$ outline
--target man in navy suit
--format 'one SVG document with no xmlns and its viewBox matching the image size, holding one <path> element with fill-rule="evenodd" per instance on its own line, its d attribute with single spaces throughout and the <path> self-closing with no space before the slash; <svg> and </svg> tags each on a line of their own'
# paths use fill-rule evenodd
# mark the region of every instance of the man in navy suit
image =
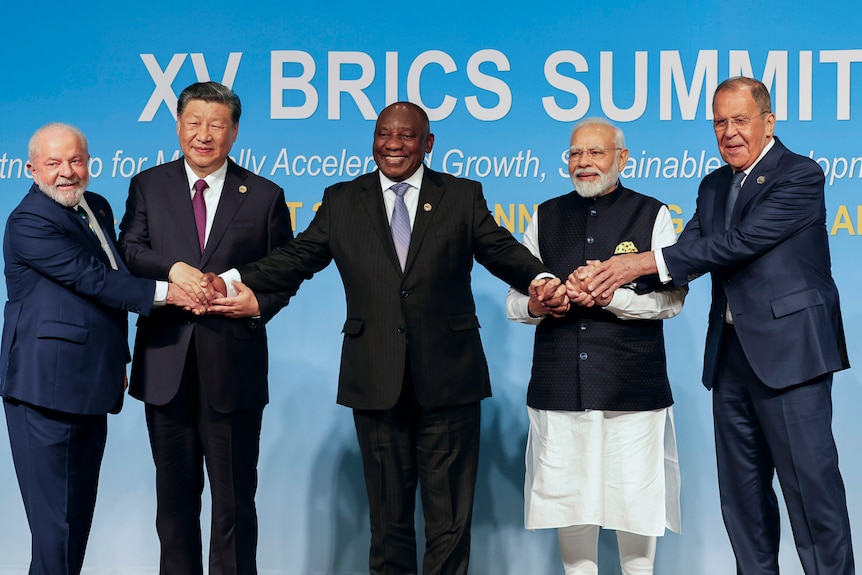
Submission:
<svg viewBox="0 0 862 575">
<path fill-rule="evenodd" d="M 296 290 L 262 295 L 249 301 L 242 319 L 210 315 L 198 316 L 177 308 L 159 309 L 138 321 L 129 394 L 143 401 L 156 471 L 157 507 L 156 524 L 161 546 L 160 574 L 193 575 L 203 573 L 200 515 L 205 463 L 212 497 L 212 518 L 209 560 L 209 575 L 255 574 L 256 570 L 257 521 L 255 499 L 262 412 L 268 400 L 266 324 L 287 302 Z M 178 160 L 146 170 L 132 179 L 119 241 L 130 270 L 141 277 L 172 281 L 204 299 L 208 296 L 200 285 L 203 269 L 220 271 L 258 259 L 293 238 L 290 218 L 281 187 L 238 166 L 227 157 L 238 133 L 241 108 L 239 97 L 229 88 L 215 82 L 194 83 L 181 92 L 177 106 L 177 133 L 184 156 Z"/>
<path fill-rule="evenodd" d="M 434 141 L 426 113 L 417 105 L 400 101 L 385 108 L 376 120 L 372 153 L 380 170 L 328 188 L 311 225 L 293 241 L 256 263 L 240 267 L 238 271 L 251 289 L 264 293 L 293 288 L 334 261 L 342 277 L 347 303 L 337 402 L 352 408 L 365 474 L 371 525 L 370 573 L 377 575 L 416 574 L 417 564 L 414 513 L 417 484 L 420 491 L 425 521 L 426 548 L 422 572 L 426 575 L 462 575 L 467 572 L 473 499 L 479 455 L 480 401 L 491 394 L 489 373 L 480 338 L 470 279 L 474 258 L 498 277 L 524 291 L 541 289 L 549 306 L 568 306 L 564 287 L 558 279 L 532 281 L 547 269 L 495 221 L 488 209 L 479 183 L 432 171 L 422 164 Z M 236 298 L 219 301 L 210 311 L 234 314 L 247 289 Z M 398 218 L 402 216 L 403 235 L 396 232 Z"/>
<path fill-rule="evenodd" d="M 832 374 L 849 366 L 836 286 L 831 276 L 829 247 L 825 223 L 824 174 L 816 162 L 790 152 L 773 134 L 775 121 L 767 88 L 755 79 L 736 77 L 719 84 L 713 99 L 714 127 L 719 149 L 727 165 L 706 176 L 700 184 L 695 215 L 684 229 L 677 244 L 654 252 L 613 257 L 594 270 L 578 269 L 567 281 L 570 298 L 595 298 L 630 280 L 655 272 L 679 287 L 701 274 L 712 273 L 712 296 L 702 382 L 712 393 L 720 494 L 724 520 L 741 575 L 778 574 L 779 520 L 778 503 L 772 484 L 776 471 L 783 492 L 799 557 L 806 575 L 847 575 L 855 572 L 845 493 L 831 428 L 832 409 L 831 396 Z"/>
<path fill-rule="evenodd" d="M 127 342 L 127 311 L 147 315 L 157 303 L 193 304 L 178 287 L 132 277 L 116 251 L 113 214 L 106 199 L 85 189 L 89 181 L 87 140 L 79 130 L 65 124 L 50 124 L 37 131 L 30 140 L 28 165 L 35 183 L 8 218 L 3 247 L 8 297 L 0 356 L 0 393 L 3 397 L 12 454 L 32 537 L 31 575 L 63 575 L 80 573 L 95 506 L 99 471 L 106 441 L 107 413 L 120 411 L 125 385 L 125 365 L 130 357 Z"/>
</svg>

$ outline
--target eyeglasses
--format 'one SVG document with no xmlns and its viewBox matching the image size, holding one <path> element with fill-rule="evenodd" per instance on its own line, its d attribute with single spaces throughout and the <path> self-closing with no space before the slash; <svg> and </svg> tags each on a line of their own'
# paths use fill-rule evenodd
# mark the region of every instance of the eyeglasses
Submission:
<svg viewBox="0 0 862 575">
<path fill-rule="evenodd" d="M 765 111 L 754 117 L 741 117 L 722 119 L 717 119 L 713 120 L 714 131 L 724 131 L 728 126 L 735 125 L 739 129 L 744 129 L 749 126 L 753 119 L 758 118 L 771 112 Z"/>
<path fill-rule="evenodd" d="M 569 160 L 580 160 L 583 155 L 587 154 L 590 159 L 595 160 L 601 160 L 605 158 L 610 151 L 618 151 L 623 148 L 591 148 L 587 150 L 575 149 L 570 149 L 569 154 Z"/>
</svg>

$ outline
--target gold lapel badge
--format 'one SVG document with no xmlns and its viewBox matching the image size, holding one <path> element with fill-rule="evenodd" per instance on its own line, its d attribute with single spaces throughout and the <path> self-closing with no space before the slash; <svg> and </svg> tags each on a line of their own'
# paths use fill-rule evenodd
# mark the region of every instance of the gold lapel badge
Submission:
<svg viewBox="0 0 862 575">
<path fill-rule="evenodd" d="M 429 203 L 425 203 L 423 206 L 423 210 L 427 212 L 430 212 L 432 209 L 432 205 Z"/>
<path fill-rule="evenodd" d="M 240 185 L 239 187 L 239 191 L 241 194 L 245 194 L 248 190 L 248 188 L 244 185 Z"/>
</svg>

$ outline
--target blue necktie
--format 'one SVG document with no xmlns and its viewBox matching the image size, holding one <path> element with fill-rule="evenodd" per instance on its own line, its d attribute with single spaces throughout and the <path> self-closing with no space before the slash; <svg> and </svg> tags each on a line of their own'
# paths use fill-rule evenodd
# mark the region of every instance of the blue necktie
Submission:
<svg viewBox="0 0 862 575">
<path fill-rule="evenodd" d="M 411 185 L 404 182 L 399 182 L 390 187 L 396 194 L 395 202 L 390 224 L 391 231 L 402 272 L 404 269 L 410 244 L 411 228 L 408 210 L 404 200 L 404 195 Z"/>
<path fill-rule="evenodd" d="M 740 190 L 742 181 L 746 174 L 742 171 L 737 172 L 734 172 L 729 192 L 727 197 L 725 209 L 725 230 L 730 227 L 731 218 Z"/>
</svg>

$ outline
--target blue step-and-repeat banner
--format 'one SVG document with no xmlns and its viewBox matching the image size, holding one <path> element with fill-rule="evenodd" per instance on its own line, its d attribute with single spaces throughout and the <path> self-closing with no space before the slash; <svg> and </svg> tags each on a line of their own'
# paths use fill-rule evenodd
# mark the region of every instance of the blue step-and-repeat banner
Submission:
<svg viewBox="0 0 862 575">
<path fill-rule="evenodd" d="M 862 144 L 862 18 L 856 1 L 844 0 L 819 4 L 690 1 L 565 4 L 439 2 L 409 5 L 347 1 L 188 4 L 156 0 L 129 4 L 11 3 L 0 10 L 0 215 L 4 220 L 33 181 L 25 170 L 27 138 L 49 120 L 73 123 L 90 137 L 92 189 L 106 196 L 121 216 L 131 175 L 179 156 L 174 114 L 177 93 L 191 82 L 210 79 L 231 85 L 242 98 L 244 111 L 232 158 L 283 187 L 298 231 L 308 226 L 324 187 L 374 169 L 370 146 L 375 118 L 388 102 L 407 98 L 428 109 L 437 144 L 427 160 L 431 168 L 482 181 L 496 220 L 520 238 L 537 203 L 572 189 L 565 168 L 571 125 L 585 116 L 605 116 L 624 128 L 631 156 L 623 174 L 627 186 L 667 202 L 680 230 L 692 213 L 698 181 L 721 164 L 711 126 L 711 92 L 722 79 L 739 74 L 760 77 L 772 91 L 778 135 L 788 147 L 819 162 L 826 174 L 827 222 L 853 368 L 835 376 L 834 423 L 857 547 L 862 547 L 862 424 L 858 365 L 862 364 L 862 302 L 855 289 L 862 284 Z M 259 565 L 262 574 L 367 574 L 368 519 L 361 465 L 350 410 L 334 404 L 345 297 L 334 265 L 314 278 L 269 325 L 271 402 L 264 414 L 257 500 L 260 520 Z M 542 575 L 562 573 L 555 532 L 523 530 L 523 457 L 527 427 L 525 396 L 531 360 L 533 328 L 505 320 L 505 285 L 477 267 L 474 287 L 495 396 L 483 403 L 483 441 L 473 529 L 472 574 Z M 706 279 L 694 283 L 681 316 L 666 322 L 669 371 L 673 388 L 682 480 L 683 532 L 659 539 L 656 573 L 685 575 L 734 573 L 733 556 L 720 518 L 709 393 L 699 383 L 709 295 Z M 120 416 L 112 416 L 85 572 L 92 574 L 156 574 L 158 562 L 154 476 L 141 403 L 130 399 Z M 3 424 L 0 428 L 0 574 L 24 574 L 29 560 L 29 535 Z M 781 552 L 782 574 L 801 575 L 786 519 Z M 600 538 L 602 574 L 617 573 L 614 536 Z"/>
</svg>

